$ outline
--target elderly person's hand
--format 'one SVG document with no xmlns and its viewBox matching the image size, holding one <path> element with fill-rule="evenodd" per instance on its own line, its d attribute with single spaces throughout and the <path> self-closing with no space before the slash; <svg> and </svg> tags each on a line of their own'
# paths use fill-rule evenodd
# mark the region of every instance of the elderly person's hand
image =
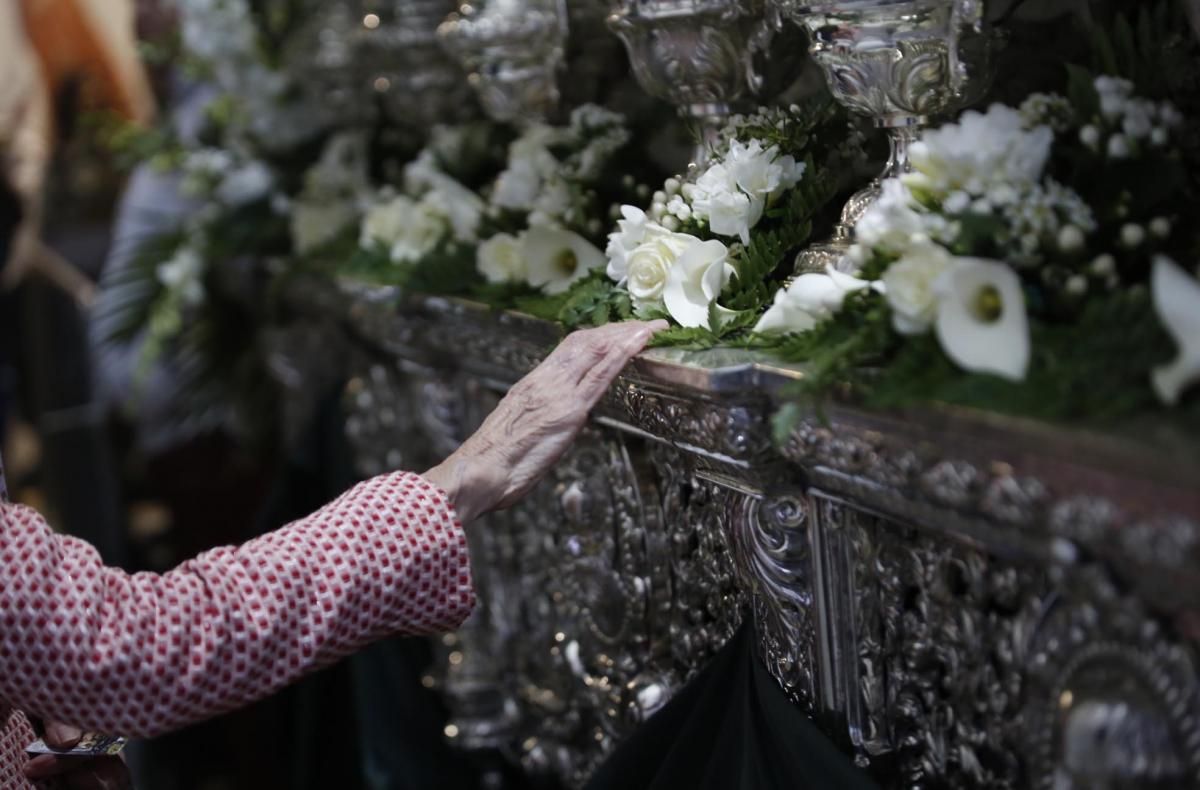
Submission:
<svg viewBox="0 0 1200 790">
<path fill-rule="evenodd" d="M 122 758 L 117 756 L 84 757 L 78 756 L 42 754 L 32 758 L 24 767 L 25 778 L 35 781 L 55 779 L 59 782 L 54 786 L 77 790 L 126 790 L 132 787 L 132 779 L 128 768 Z M 56 722 L 47 722 L 43 738 L 46 744 L 56 749 L 70 749 L 81 741 L 83 732 L 77 728 Z"/>
<path fill-rule="evenodd" d="M 486 512 L 511 505 L 532 488 L 558 460 L 587 421 L 587 416 L 628 361 L 643 349 L 654 332 L 666 328 L 666 321 L 616 323 L 571 334 L 534 370 L 514 386 L 479 428 L 454 454 L 423 476 L 449 493 L 464 523 Z"/>
</svg>

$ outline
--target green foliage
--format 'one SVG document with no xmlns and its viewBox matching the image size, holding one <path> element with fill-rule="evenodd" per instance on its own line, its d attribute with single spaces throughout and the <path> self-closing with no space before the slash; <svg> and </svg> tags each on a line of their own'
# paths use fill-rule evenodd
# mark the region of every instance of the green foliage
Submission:
<svg viewBox="0 0 1200 790">
<path fill-rule="evenodd" d="M 655 334 L 648 345 L 652 347 L 676 347 L 693 350 L 704 350 L 727 344 L 722 342 L 722 338 L 708 328 L 692 328 L 677 326 L 673 326 Z"/>
<path fill-rule="evenodd" d="M 903 339 L 891 332 L 880 296 L 856 294 L 847 300 L 847 308 L 812 332 L 783 339 L 773 352 L 786 360 L 805 364 L 805 379 L 793 389 L 799 405 L 817 404 L 836 393 L 870 408 L 891 409 L 923 402 L 937 402 L 1065 423 L 1109 427 L 1121 420 L 1163 409 L 1149 384 L 1151 369 L 1169 360 L 1176 347 L 1161 326 L 1144 289 L 1117 292 L 1089 302 L 1075 322 L 1063 324 L 1032 323 L 1031 330 L 1032 358 L 1025 381 L 1014 382 L 994 375 L 963 371 L 947 357 L 933 333 Z M 1200 432 L 1200 394 L 1194 393 L 1173 414 L 1188 430 Z M 779 419 L 784 428 L 792 417 L 782 414 Z"/>
<path fill-rule="evenodd" d="M 614 321 L 627 320 L 633 317 L 633 309 L 627 292 L 617 288 L 602 270 L 597 270 L 573 284 L 566 292 L 557 295 L 535 296 L 518 300 L 515 306 L 520 310 L 545 319 L 558 321 L 569 328 L 588 326 L 597 326 Z"/>
<path fill-rule="evenodd" d="M 1170 67 L 1170 43 L 1181 34 L 1187 36 L 1187 20 L 1183 17 L 1182 4 L 1171 0 L 1145 0 L 1137 4 L 1136 17 L 1122 12 L 1095 21 L 1086 28 L 1089 45 L 1089 70 L 1094 73 L 1122 77 L 1134 83 L 1140 95 L 1161 99 L 1164 95 L 1163 76 Z"/>
</svg>

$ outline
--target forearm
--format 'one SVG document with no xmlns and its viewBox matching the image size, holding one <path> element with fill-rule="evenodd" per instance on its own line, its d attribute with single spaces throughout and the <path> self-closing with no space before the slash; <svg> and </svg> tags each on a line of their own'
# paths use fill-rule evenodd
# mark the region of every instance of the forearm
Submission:
<svg viewBox="0 0 1200 790">
<path fill-rule="evenodd" d="M 427 633 L 456 627 L 473 605 L 465 539 L 445 494 L 415 475 L 389 475 L 361 484 L 313 515 L 240 547 L 213 550 L 167 574 L 127 574 L 102 566 L 94 550 L 84 542 L 52 535 L 31 510 L 9 507 L 0 513 L 0 697 L 32 713 L 98 730 L 145 736 L 166 731 L 255 700 L 383 635 L 400 632 Z"/>
</svg>

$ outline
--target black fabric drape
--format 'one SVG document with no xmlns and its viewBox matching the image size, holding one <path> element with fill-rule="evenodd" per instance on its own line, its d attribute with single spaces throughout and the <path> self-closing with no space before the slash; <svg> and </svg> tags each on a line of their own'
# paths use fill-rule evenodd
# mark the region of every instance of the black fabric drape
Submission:
<svg viewBox="0 0 1200 790">
<path fill-rule="evenodd" d="M 585 790 L 853 790 L 871 790 L 877 786 L 825 737 L 785 695 L 755 655 L 753 632 L 748 622 L 693 680 L 617 749 L 590 780 Z"/>
</svg>

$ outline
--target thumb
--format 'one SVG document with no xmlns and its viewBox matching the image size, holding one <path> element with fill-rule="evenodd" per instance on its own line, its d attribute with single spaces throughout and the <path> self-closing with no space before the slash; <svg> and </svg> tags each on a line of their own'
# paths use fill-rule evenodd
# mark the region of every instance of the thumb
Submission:
<svg viewBox="0 0 1200 790">
<path fill-rule="evenodd" d="M 58 722 L 48 722 L 45 728 L 44 739 L 47 745 L 56 749 L 68 749 L 74 747 L 81 740 L 83 733 L 79 728 Z"/>
</svg>

